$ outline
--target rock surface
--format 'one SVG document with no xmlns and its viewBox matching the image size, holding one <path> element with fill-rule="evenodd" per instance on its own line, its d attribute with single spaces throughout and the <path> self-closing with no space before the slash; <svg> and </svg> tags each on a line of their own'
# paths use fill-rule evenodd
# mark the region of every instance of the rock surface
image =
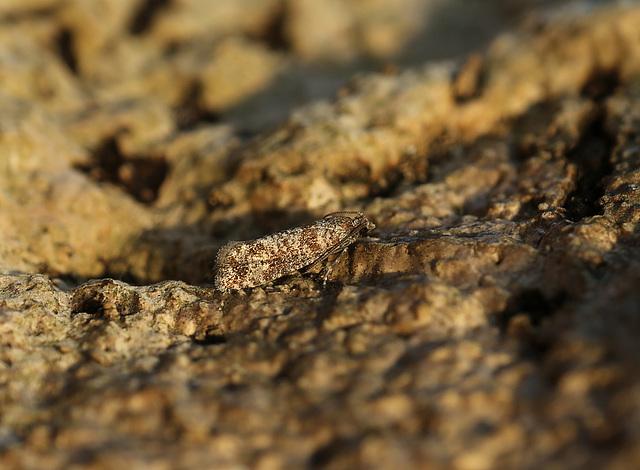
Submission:
<svg viewBox="0 0 640 470">
<path fill-rule="evenodd" d="M 528 469 L 631 468 L 640 458 L 640 110 L 640 9 L 633 4 L 525 15 L 523 3 L 487 1 L 485 24 L 478 25 L 473 7 L 458 19 L 459 1 L 160 1 L 31 0 L 6 2 L 0 9 L 0 394 L 0 465 L 1 469 L 342 468 Z M 212 287 L 212 265 L 218 248 L 230 240 L 248 239 L 307 222 L 337 209 L 362 210 L 378 228 L 352 246 L 330 271 L 325 288 L 321 265 L 262 287 L 222 294 Z M 524 20 L 516 31 L 499 35 L 484 52 L 476 49 L 516 17 Z M 459 32 L 471 24 L 480 30 L 471 40 Z"/>
</svg>

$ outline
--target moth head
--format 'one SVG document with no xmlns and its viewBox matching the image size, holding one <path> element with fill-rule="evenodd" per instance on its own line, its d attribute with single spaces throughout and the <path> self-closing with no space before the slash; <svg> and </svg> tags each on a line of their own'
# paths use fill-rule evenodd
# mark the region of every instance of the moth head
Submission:
<svg viewBox="0 0 640 470">
<path fill-rule="evenodd" d="M 345 217 L 350 219 L 353 230 L 363 235 L 372 230 L 375 229 L 375 224 L 369 221 L 362 212 L 358 211 L 340 211 L 336 212 L 333 212 L 326 215 L 322 218 L 324 219 L 336 217 Z"/>
<path fill-rule="evenodd" d="M 359 228 L 360 235 L 363 235 L 372 230 L 375 229 L 375 225 L 371 222 L 362 214 L 361 214 L 351 220 L 354 228 Z"/>
</svg>

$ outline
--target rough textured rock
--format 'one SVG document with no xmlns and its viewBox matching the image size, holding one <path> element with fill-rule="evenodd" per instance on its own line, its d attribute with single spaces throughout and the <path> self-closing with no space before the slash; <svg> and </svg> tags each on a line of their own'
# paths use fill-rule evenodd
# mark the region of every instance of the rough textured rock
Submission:
<svg viewBox="0 0 640 470">
<path fill-rule="evenodd" d="M 9 469 L 118 468 L 283 468 L 627 469 L 640 460 L 640 119 L 640 8 L 627 3 L 591 9 L 528 10 L 523 2 L 488 1 L 482 26 L 473 7 L 457 20 L 458 0 L 385 2 L 289 1 L 83 1 L 9 1 L 0 8 L 0 380 L 0 467 Z M 211 268 L 218 248 L 230 240 L 252 238 L 312 220 L 338 209 L 362 210 L 378 227 L 350 247 L 323 282 L 322 265 L 257 288 L 225 293 L 213 289 Z M 526 18 L 517 30 L 499 35 L 484 52 L 472 47 L 494 36 L 513 18 Z M 472 23 L 480 30 L 474 41 L 458 33 Z M 449 45 L 440 51 L 425 39 L 434 38 Z M 386 60 L 398 63 L 372 72 Z"/>
</svg>

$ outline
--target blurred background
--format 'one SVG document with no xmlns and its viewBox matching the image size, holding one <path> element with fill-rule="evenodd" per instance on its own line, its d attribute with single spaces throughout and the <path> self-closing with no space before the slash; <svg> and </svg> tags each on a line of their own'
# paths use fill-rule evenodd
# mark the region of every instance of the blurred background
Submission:
<svg viewBox="0 0 640 470">
<path fill-rule="evenodd" d="M 498 34 L 524 27 L 534 29 L 543 27 L 550 18 L 582 12 L 616 1 L 592 0 L 220 0 L 213 2 L 198 0 L 28 0 L 4 0 L 0 6 L 0 69 L 0 87 L 4 93 L 40 102 L 58 110 L 87 109 L 88 104 L 114 103 L 146 97 L 160 106 L 168 106 L 175 114 L 177 124 L 182 130 L 207 122 L 230 122 L 242 133 L 252 133 L 286 116 L 293 107 L 331 95 L 355 72 L 384 71 L 434 60 L 459 58 L 484 49 Z"/>
</svg>

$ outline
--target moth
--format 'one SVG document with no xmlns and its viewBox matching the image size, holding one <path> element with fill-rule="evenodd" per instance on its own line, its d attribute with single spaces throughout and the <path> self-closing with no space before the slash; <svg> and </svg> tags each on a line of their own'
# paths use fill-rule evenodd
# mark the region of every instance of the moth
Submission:
<svg viewBox="0 0 640 470">
<path fill-rule="evenodd" d="M 219 250 L 214 267 L 216 288 L 224 292 L 239 289 L 260 286 L 298 270 L 310 269 L 330 256 L 337 253 L 343 254 L 349 246 L 361 236 L 374 229 L 375 225 L 368 220 L 361 211 L 342 211 L 327 214 L 323 218 L 312 223 L 288 229 L 253 240 L 245 241 L 230 241 Z M 329 271 L 329 267 L 324 277 L 325 285 Z"/>
</svg>

